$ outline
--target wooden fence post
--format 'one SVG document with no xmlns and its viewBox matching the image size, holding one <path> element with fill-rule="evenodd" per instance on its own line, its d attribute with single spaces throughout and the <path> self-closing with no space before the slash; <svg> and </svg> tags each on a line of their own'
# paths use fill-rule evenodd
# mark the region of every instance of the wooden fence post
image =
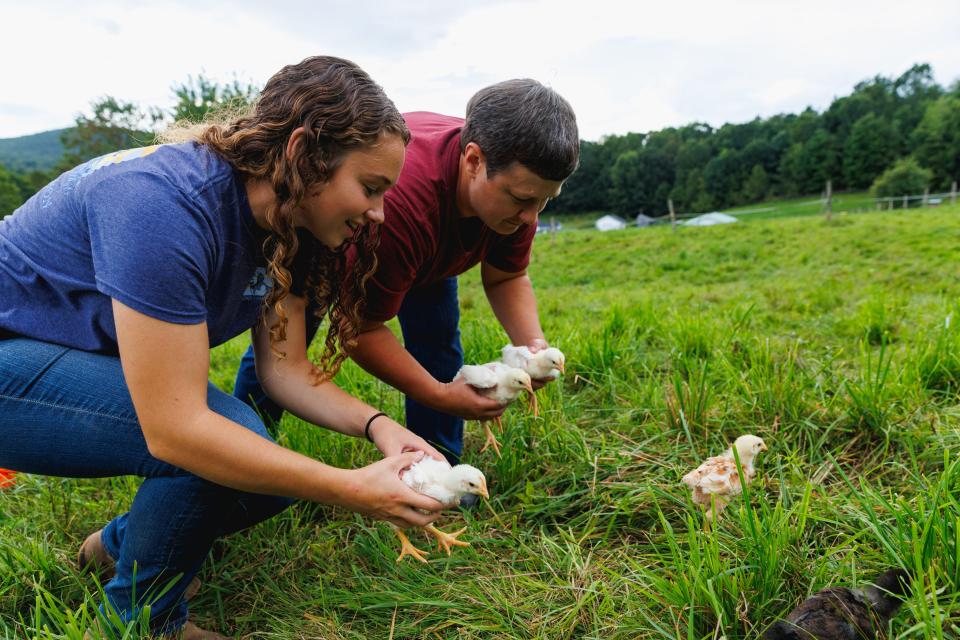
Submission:
<svg viewBox="0 0 960 640">
<path fill-rule="evenodd" d="M 928 206 L 929 200 L 929 195 L 930 191 L 929 187 L 926 187 L 924 193 L 922 203 L 922 207 L 926 208 Z"/>
<path fill-rule="evenodd" d="M 902 203 L 902 207 L 904 210 L 908 208 L 908 195 L 904 193 Z"/>
<path fill-rule="evenodd" d="M 676 217 L 673 203 L 672 198 L 668 198 L 668 207 L 671 223 L 671 228 L 675 233 L 676 227 Z"/>
<path fill-rule="evenodd" d="M 826 220 L 829 221 L 832 219 L 832 181 L 828 179 L 826 182 L 825 203 L 825 208 Z"/>
<path fill-rule="evenodd" d="M 953 181 L 951 191 L 951 206 L 956 204 L 958 185 L 957 181 Z"/>
</svg>

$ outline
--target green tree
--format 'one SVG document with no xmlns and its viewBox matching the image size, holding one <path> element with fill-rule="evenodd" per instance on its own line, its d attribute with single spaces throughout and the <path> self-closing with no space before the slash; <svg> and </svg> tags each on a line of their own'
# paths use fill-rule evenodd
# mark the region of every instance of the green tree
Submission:
<svg viewBox="0 0 960 640">
<path fill-rule="evenodd" d="M 250 84 L 242 84 L 236 78 L 230 83 L 221 85 L 200 74 L 195 77 L 189 75 L 187 81 L 172 88 L 177 101 L 170 112 L 174 121 L 187 120 L 191 122 L 201 122 L 210 114 L 219 112 L 225 109 L 239 109 L 252 103 L 259 93 L 259 88 Z"/>
<path fill-rule="evenodd" d="M 748 202 L 754 202 L 762 200 L 766 197 L 769 190 L 769 181 L 767 173 L 763 166 L 759 164 L 755 164 L 750 175 L 744 183 L 742 190 L 743 198 Z"/>
<path fill-rule="evenodd" d="M 35 170 L 25 174 L 15 175 L 21 190 L 21 195 L 24 201 L 28 200 L 33 195 L 41 189 L 52 180 L 56 176 L 46 171 Z"/>
<path fill-rule="evenodd" d="M 853 126 L 844 146 L 843 169 L 846 187 L 860 189 L 868 187 L 891 163 L 896 155 L 896 144 L 893 138 L 890 122 L 870 112 L 858 120 Z"/>
<path fill-rule="evenodd" d="M 947 95 L 940 98 L 928 106 L 924 115 L 913 136 L 915 147 L 914 154 L 922 165 L 931 169 L 933 174 L 933 183 L 936 189 L 948 189 L 953 180 L 960 180 L 960 96 Z"/>
<path fill-rule="evenodd" d="M 18 185 L 12 174 L 0 164 L 0 219 L 11 213 L 24 202 Z"/>
<path fill-rule="evenodd" d="M 629 150 L 619 155 L 610 170 L 610 198 L 614 210 L 621 214 L 634 215 L 640 210 L 649 215 L 662 214 L 667 208 L 666 200 L 673 182 L 673 168 L 668 155 L 654 150 Z"/>
<path fill-rule="evenodd" d="M 733 192 L 740 183 L 738 179 L 739 165 L 736 150 L 724 148 L 707 163 L 703 171 L 704 188 L 714 206 L 719 207 L 724 207 L 734 201 Z"/>
<path fill-rule="evenodd" d="M 851 95 L 835 99 L 823 115 L 822 124 L 825 129 L 842 141 L 849 135 L 855 123 L 868 114 L 874 114 L 886 119 L 890 118 L 896 105 L 895 84 L 893 80 L 879 76 L 857 84 Z"/>
<path fill-rule="evenodd" d="M 609 166 L 606 156 L 606 151 L 601 143 L 586 141 L 581 141 L 579 167 L 564 183 L 560 196 L 549 204 L 549 212 L 580 212 L 609 210 L 606 195 L 610 188 L 609 175 Z"/>
<path fill-rule="evenodd" d="M 797 115 L 790 118 L 786 124 L 789 136 L 789 145 L 805 143 L 822 125 L 822 118 L 812 107 L 807 107 L 804 111 Z"/>
<path fill-rule="evenodd" d="M 81 114 L 76 118 L 75 126 L 62 134 L 61 141 L 65 150 L 64 156 L 57 168 L 58 173 L 69 169 L 88 160 L 114 151 L 151 144 L 156 136 L 153 129 L 162 119 L 162 113 L 155 108 L 144 112 L 136 104 L 121 101 L 109 95 L 91 104 L 93 116 Z"/>
<path fill-rule="evenodd" d="M 875 197 L 900 197 L 906 195 L 914 195 L 922 193 L 929 185 L 933 175 L 931 171 L 920 166 L 915 158 L 909 157 L 899 160 L 879 177 L 875 181 L 871 187 L 870 192 Z"/>
<path fill-rule="evenodd" d="M 898 155 L 907 155 L 912 151 L 911 136 L 920 122 L 929 104 L 937 100 L 944 92 L 943 88 L 934 82 L 932 69 L 929 64 L 916 64 L 894 81 L 894 90 L 897 97 L 897 107 L 893 115 L 891 123 L 894 131 L 897 135 Z"/>
<path fill-rule="evenodd" d="M 781 162 L 781 171 L 795 194 L 809 194 L 821 191 L 826 181 L 836 177 L 839 162 L 835 139 L 823 128 L 817 130 L 806 143 L 792 145 Z"/>
<path fill-rule="evenodd" d="M 688 210 L 695 212 L 706 212 L 715 208 L 713 199 L 707 191 L 705 185 L 704 179 L 701 171 L 695 170 L 688 175 L 686 186 L 688 201 Z"/>
</svg>

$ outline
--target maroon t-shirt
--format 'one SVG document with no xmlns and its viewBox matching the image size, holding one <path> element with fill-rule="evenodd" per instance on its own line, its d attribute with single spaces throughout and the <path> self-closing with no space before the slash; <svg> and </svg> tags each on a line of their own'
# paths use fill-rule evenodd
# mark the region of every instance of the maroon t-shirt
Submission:
<svg viewBox="0 0 960 640">
<path fill-rule="evenodd" d="M 397 315 L 404 297 L 408 291 L 463 273 L 482 261 L 501 271 L 518 273 L 527 267 L 536 230 L 535 225 L 522 225 L 509 236 L 499 235 L 476 217 L 462 218 L 456 207 L 456 190 L 459 168 L 462 119 L 425 112 L 403 114 L 413 138 L 407 147 L 404 167 L 396 185 L 387 192 L 384 206 L 385 220 L 380 229 L 381 240 L 378 252 L 379 267 L 367 285 L 364 317 L 372 321 L 385 321 Z"/>
</svg>

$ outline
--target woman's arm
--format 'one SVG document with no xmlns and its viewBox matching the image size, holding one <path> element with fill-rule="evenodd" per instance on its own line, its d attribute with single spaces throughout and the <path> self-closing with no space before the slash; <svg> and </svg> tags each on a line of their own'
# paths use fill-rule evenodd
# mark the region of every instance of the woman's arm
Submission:
<svg viewBox="0 0 960 640">
<path fill-rule="evenodd" d="M 122 368 L 148 448 L 153 456 L 218 484 L 245 491 L 294 497 L 341 506 L 404 526 L 421 526 L 434 520 L 436 516 L 419 513 L 416 509 L 438 510 L 441 503 L 413 491 L 399 480 L 399 471 L 413 462 L 420 454 L 408 453 L 391 457 L 358 470 L 337 469 L 277 445 L 209 409 L 206 401 L 209 366 L 209 347 L 206 324 L 176 325 L 146 316 L 114 300 L 113 309 Z"/>
<path fill-rule="evenodd" d="M 370 323 L 364 326 L 355 346 L 350 351 L 350 355 L 363 369 L 417 401 L 434 409 L 469 420 L 490 420 L 502 414 L 507 408 L 492 399 L 480 395 L 460 377 L 446 384 L 436 380 L 404 347 L 388 327 L 381 323 Z"/>
<path fill-rule="evenodd" d="M 347 435 L 363 437 L 366 423 L 378 410 L 351 396 L 329 381 L 319 385 L 310 384 L 314 367 L 307 357 L 305 320 L 306 302 L 302 297 L 288 295 L 283 302 L 288 318 L 285 340 L 275 346 L 286 355 L 282 359 L 275 356 L 269 342 L 269 328 L 277 318 L 272 310 L 266 315 L 264 324 L 254 331 L 254 345 L 257 376 L 264 390 L 271 399 L 286 410 L 311 423 L 326 426 Z M 421 438 L 386 416 L 380 416 L 371 424 L 370 435 L 376 445 L 384 455 L 389 456 L 405 451 L 420 450 L 437 459 L 443 459 L 442 455 Z"/>
</svg>

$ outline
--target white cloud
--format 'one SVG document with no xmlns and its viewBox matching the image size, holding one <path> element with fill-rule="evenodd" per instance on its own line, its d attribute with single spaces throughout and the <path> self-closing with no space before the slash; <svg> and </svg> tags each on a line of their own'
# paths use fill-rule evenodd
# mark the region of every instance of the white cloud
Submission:
<svg viewBox="0 0 960 640">
<path fill-rule="evenodd" d="M 897 75 L 916 62 L 931 62 L 940 82 L 947 83 L 960 76 L 960 41 L 954 31 L 960 20 L 960 2 L 933 0 L 915 2 L 908 8 L 900 2 L 829 2 L 823 0 L 772 2 L 638 2 L 550 0 L 452 5 L 439 1 L 408 7 L 362 0 L 321 3 L 295 0 L 267 5 L 249 0 L 209 3 L 168 0 L 138 7 L 112 0 L 45 3 L 41 6 L 0 0 L 0 58 L 6 61 L 0 74 L 0 138 L 65 126 L 94 99 L 107 94 L 146 105 L 170 106 L 172 85 L 200 72 L 224 82 L 235 76 L 261 84 L 281 66 L 321 52 L 355 59 L 380 82 L 403 110 L 426 109 L 461 115 L 468 97 L 481 86 L 509 77 L 530 76 L 552 85 L 573 103 L 585 138 L 704 121 L 714 125 L 802 109 L 809 104 L 822 110 L 834 96 L 848 93 L 856 82 L 878 74 Z"/>
</svg>

